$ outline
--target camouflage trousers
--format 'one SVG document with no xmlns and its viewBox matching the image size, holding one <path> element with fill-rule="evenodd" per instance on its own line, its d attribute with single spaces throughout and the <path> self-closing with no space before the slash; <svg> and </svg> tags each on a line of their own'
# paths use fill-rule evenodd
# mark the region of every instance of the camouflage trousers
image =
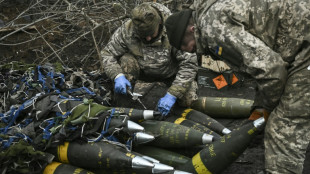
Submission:
<svg viewBox="0 0 310 174">
<path fill-rule="evenodd" d="M 133 84 L 138 80 L 142 80 L 148 79 L 148 82 L 152 81 L 155 82 L 158 80 L 160 80 L 155 77 L 142 77 L 141 71 L 138 63 L 134 56 L 132 54 L 126 53 L 120 59 L 120 64 L 123 71 L 127 79 Z M 198 99 L 197 93 L 198 87 L 197 81 L 193 81 L 187 92 L 184 94 L 182 98 L 177 100 L 177 102 L 180 106 L 187 107 L 191 106 L 192 102 Z M 165 80 L 163 80 L 171 84 L 174 79 L 175 78 L 169 78 Z"/>
<path fill-rule="evenodd" d="M 305 68 L 304 68 L 294 73 L 288 77 L 284 92 L 277 107 L 273 111 L 270 116 L 266 126 L 264 143 L 265 145 L 265 163 L 266 171 L 277 174 L 296 173 L 301 174 L 303 170 L 303 165 L 307 148 L 310 141 L 310 73 L 309 60 Z"/>
</svg>

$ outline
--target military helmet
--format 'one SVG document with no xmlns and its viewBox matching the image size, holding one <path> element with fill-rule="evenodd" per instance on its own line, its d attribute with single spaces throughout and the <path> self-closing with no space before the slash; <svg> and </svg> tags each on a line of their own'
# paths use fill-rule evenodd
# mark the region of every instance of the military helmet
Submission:
<svg viewBox="0 0 310 174">
<path fill-rule="evenodd" d="M 157 10 L 153 7 L 152 7 L 150 3 L 142 3 L 142 4 L 134 8 L 131 13 L 131 18 L 134 25 L 134 28 L 140 37 L 144 37 L 153 35 L 161 21 L 161 18 Z"/>
</svg>

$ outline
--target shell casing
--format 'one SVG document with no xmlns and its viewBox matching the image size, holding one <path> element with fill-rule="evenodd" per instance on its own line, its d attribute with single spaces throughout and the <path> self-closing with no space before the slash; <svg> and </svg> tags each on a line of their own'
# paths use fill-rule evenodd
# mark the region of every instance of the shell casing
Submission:
<svg viewBox="0 0 310 174">
<path fill-rule="evenodd" d="M 155 136 L 155 140 L 149 143 L 151 144 L 158 147 L 177 147 L 175 148 L 188 147 L 198 145 L 203 145 L 202 138 L 204 134 L 204 133 L 201 132 L 194 129 L 168 122 L 164 121 L 148 120 L 144 121 L 139 124 L 144 127 L 146 132 L 153 134 Z"/>
<path fill-rule="evenodd" d="M 229 134 L 224 136 L 219 140 L 207 145 L 200 152 L 193 156 L 191 160 L 185 164 L 176 168 L 179 170 L 183 170 L 188 172 L 201 174 L 216 173 L 220 173 L 224 170 L 240 156 L 248 146 L 251 141 L 260 130 L 256 127 L 255 127 L 253 123 L 249 123 L 233 131 Z"/>
<path fill-rule="evenodd" d="M 137 148 L 133 149 L 134 151 L 139 153 L 145 155 L 149 156 L 158 160 L 162 163 L 166 164 L 170 166 L 175 167 L 184 164 L 191 159 L 183 155 L 164 149 L 152 146 L 138 146 Z"/>
<path fill-rule="evenodd" d="M 56 149 L 52 149 L 51 153 L 55 155 L 57 161 L 70 164 L 78 167 L 85 168 L 111 168 L 115 167 L 122 168 L 132 168 L 132 160 L 135 156 L 124 149 L 116 145 L 105 142 L 101 142 L 91 143 L 80 144 L 75 142 L 65 142 L 64 145 L 59 145 Z"/>
<path fill-rule="evenodd" d="M 220 138 L 221 136 L 212 130 L 205 126 L 201 124 L 191 120 L 186 119 L 181 117 L 174 116 L 170 116 L 164 121 L 167 121 L 173 123 L 182 125 L 187 127 L 192 128 L 199 131 L 203 133 L 206 133 L 212 135 L 216 138 Z"/>
<path fill-rule="evenodd" d="M 174 111 L 174 114 L 181 117 L 179 118 L 182 118 L 187 119 L 201 124 L 221 135 L 224 135 L 225 133 L 226 132 L 222 132 L 228 129 L 223 125 L 214 119 L 207 115 L 199 111 L 192 109 L 183 109 L 185 110 L 180 110 Z"/>
<path fill-rule="evenodd" d="M 254 102 L 253 100 L 252 100 L 237 98 L 213 97 L 200 97 L 199 99 L 192 104 L 191 108 L 202 112 L 214 118 L 246 118 L 250 116 L 251 108 Z"/>
<path fill-rule="evenodd" d="M 143 120 L 154 119 L 154 116 L 158 115 L 158 113 L 152 110 L 143 110 L 131 108 L 115 108 L 115 112 L 116 111 L 120 113 L 123 113 L 129 116 L 129 119 L 133 121 L 138 122 Z"/>
<path fill-rule="evenodd" d="M 101 169 L 94 171 L 97 174 L 154 174 L 158 173 L 169 174 L 173 174 L 174 172 L 174 171 L 173 167 L 165 165 L 166 164 L 156 163 L 154 167 L 154 168 L 135 169 Z"/>
<path fill-rule="evenodd" d="M 94 174 L 94 173 L 78 167 L 73 166 L 69 164 L 65 164 L 57 162 L 53 162 L 49 164 L 44 168 L 43 174 Z"/>
</svg>

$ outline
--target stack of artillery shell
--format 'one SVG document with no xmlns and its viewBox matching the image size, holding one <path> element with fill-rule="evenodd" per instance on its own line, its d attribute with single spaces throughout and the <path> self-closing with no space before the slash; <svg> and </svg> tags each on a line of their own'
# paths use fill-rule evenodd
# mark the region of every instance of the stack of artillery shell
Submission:
<svg viewBox="0 0 310 174">
<path fill-rule="evenodd" d="M 179 116 L 182 118 L 194 121 L 195 122 L 199 123 L 220 134 L 229 134 L 231 131 L 220 123 L 214 119 L 207 115 L 203 113 L 193 109 L 183 109 L 185 110 L 180 110 L 174 111 L 174 115 Z"/>
<path fill-rule="evenodd" d="M 146 132 L 149 133 L 153 134 L 155 136 L 155 140 L 151 141 L 150 143 L 155 146 L 160 147 L 173 147 L 177 148 L 188 147 L 197 145 L 201 145 L 209 143 L 213 141 L 213 136 L 208 134 L 203 133 L 194 129 L 168 122 L 164 121 L 148 120 L 145 121 L 139 124 L 144 127 Z"/>
<path fill-rule="evenodd" d="M 230 134 L 223 136 L 220 141 L 216 141 L 212 144 L 208 144 L 205 148 L 198 153 L 192 157 L 192 159 L 185 164 L 179 166 L 177 169 L 182 170 L 193 173 L 204 174 L 216 173 L 220 173 L 228 167 L 231 163 L 237 159 L 239 155 L 243 153 L 243 152 L 254 137 L 258 132 L 258 128 L 263 127 L 265 121 L 263 117 L 253 122 L 249 123 L 234 131 Z"/>
<path fill-rule="evenodd" d="M 91 169 L 102 168 L 151 168 L 155 165 L 147 160 L 146 160 L 141 157 L 128 152 L 123 148 L 116 145 L 105 142 L 87 143 L 80 144 L 73 142 L 71 143 L 65 142 L 64 145 L 61 145 L 54 149 L 51 149 L 50 152 L 56 156 L 56 160 L 63 163 L 67 163 L 78 167 Z"/>
<path fill-rule="evenodd" d="M 65 164 L 57 162 L 53 162 L 46 166 L 43 172 L 43 174 L 78 174 L 94 174 L 94 173 L 84 169 L 70 165 L 71 164 Z"/>
<path fill-rule="evenodd" d="M 243 99 L 237 98 L 231 98 L 211 97 L 200 97 L 199 99 L 192 104 L 191 108 L 202 112 L 214 118 L 246 118 L 250 116 L 251 106 L 252 106 L 254 101 L 252 100 Z"/>
</svg>

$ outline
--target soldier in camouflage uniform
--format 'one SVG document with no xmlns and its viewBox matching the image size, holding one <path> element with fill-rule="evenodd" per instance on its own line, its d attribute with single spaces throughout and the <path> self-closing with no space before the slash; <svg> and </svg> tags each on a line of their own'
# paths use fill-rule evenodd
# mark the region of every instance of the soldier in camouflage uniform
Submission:
<svg viewBox="0 0 310 174">
<path fill-rule="evenodd" d="M 163 115 L 167 115 L 178 98 L 179 104 L 183 106 L 189 106 L 197 97 L 196 91 L 198 87 L 195 78 L 197 72 L 198 66 L 196 54 L 188 53 L 173 48 L 170 44 L 166 35 L 166 31 L 163 25 L 166 19 L 171 13 L 168 8 L 158 3 L 143 3 L 132 10 L 131 19 L 127 21 L 117 29 L 106 46 L 101 52 L 104 70 L 108 77 L 114 80 L 115 84 L 114 88 L 116 93 L 126 94 L 126 88 L 131 88 L 131 84 L 138 80 L 151 81 L 170 81 L 170 86 L 165 96 L 159 100 L 157 108 Z"/>
<path fill-rule="evenodd" d="M 210 54 L 213 58 L 223 60 L 236 70 L 245 72 L 255 78 L 258 86 L 252 113 L 261 112 L 266 116 L 270 113 L 265 132 L 265 163 L 266 171 L 272 173 L 302 173 L 306 152 L 310 139 L 310 48 L 310 5 L 309 0 L 239 0 L 196 0 L 189 10 L 182 11 L 174 14 L 167 19 L 165 24 L 171 45 L 184 51 Z"/>
</svg>

